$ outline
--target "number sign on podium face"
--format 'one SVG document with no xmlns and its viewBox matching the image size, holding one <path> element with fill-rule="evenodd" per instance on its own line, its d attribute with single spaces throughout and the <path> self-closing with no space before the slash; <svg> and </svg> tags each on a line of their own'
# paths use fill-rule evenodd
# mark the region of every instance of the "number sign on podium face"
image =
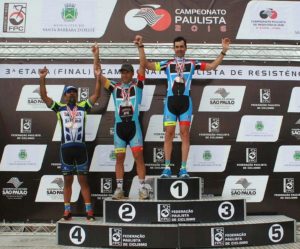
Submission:
<svg viewBox="0 0 300 249">
<path fill-rule="evenodd" d="M 201 197 L 201 188 L 202 178 L 194 177 L 190 178 L 162 178 L 164 179 L 158 178 L 156 180 L 156 187 L 155 196 L 157 200 L 199 200 Z"/>
</svg>

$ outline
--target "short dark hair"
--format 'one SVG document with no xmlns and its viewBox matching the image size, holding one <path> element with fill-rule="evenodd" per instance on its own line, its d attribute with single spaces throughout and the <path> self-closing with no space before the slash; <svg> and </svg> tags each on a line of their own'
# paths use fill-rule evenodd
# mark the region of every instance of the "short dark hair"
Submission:
<svg viewBox="0 0 300 249">
<path fill-rule="evenodd" d="M 174 48 L 175 46 L 175 42 L 185 41 L 184 42 L 185 47 L 187 47 L 187 42 L 185 38 L 181 36 L 177 36 L 179 37 L 174 38 L 173 43 Z"/>
</svg>

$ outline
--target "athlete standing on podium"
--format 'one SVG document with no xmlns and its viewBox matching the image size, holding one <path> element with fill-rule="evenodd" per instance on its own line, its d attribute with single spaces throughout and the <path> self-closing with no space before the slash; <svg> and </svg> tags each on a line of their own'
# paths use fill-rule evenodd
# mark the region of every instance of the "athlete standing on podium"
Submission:
<svg viewBox="0 0 300 249">
<path fill-rule="evenodd" d="M 96 80 L 94 92 L 89 98 L 90 99 L 78 103 L 78 91 L 76 87 L 72 86 L 66 86 L 63 93 L 65 104 L 53 101 L 47 94 L 46 87 L 46 77 L 48 73 L 48 69 L 45 67 L 39 70 L 40 82 L 40 94 L 42 99 L 48 107 L 56 113 L 61 126 L 61 145 L 60 149 L 61 169 L 64 179 L 64 212 L 63 217 L 66 221 L 72 219 L 71 204 L 72 186 L 74 178 L 76 174 L 81 188 L 81 193 L 85 203 L 86 216 L 87 220 L 91 221 L 95 220 L 91 202 L 91 196 L 87 178 L 88 170 L 88 160 L 87 151 L 85 143 L 85 135 L 86 111 L 91 108 L 100 96 L 101 84 L 100 86 L 101 68 L 94 62 L 94 73 Z M 92 48 L 93 55 L 98 54 L 99 49 L 96 43 Z"/>
<path fill-rule="evenodd" d="M 197 60 L 191 60 L 184 57 L 187 50 L 187 43 L 185 37 L 176 37 L 173 42 L 173 47 L 175 54 L 173 59 L 157 62 L 146 62 L 146 68 L 152 70 L 159 71 L 164 70 L 167 75 L 167 81 L 168 85 L 164 108 L 164 117 L 165 139 L 164 143 L 165 161 L 165 167 L 161 175 L 162 178 L 170 177 L 172 173 L 170 166 L 171 161 L 172 145 L 175 133 L 176 122 L 179 121 L 182 144 L 181 150 L 182 152 L 182 159 L 181 166 L 178 177 L 189 177 L 186 167 L 187 160 L 190 144 L 190 127 L 192 115 L 192 100 L 190 96 L 190 90 L 192 78 L 195 70 L 204 70 L 206 71 L 215 70 L 220 63 L 221 63 L 229 48 L 230 42 L 229 38 L 222 39 L 222 50 L 219 56 L 212 63 L 204 63 Z"/>
<path fill-rule="evenodd" d="M 145 77 L 145 54 L 141 36 L 136 36 L 134 42 L 138 49 L 140 62 L 137 78 L 137 80 L 133 79 L 134 73 L 134 69 L 132 65 L 127 63 L 122 65 L 119 71 L 121 74 L 121 81 L 113 81 L 101 76 L 101 81 L 105 88 L 111 92 L 114 101 L 115 109 L 114 141 L 116 157 L 116 177 L 117 187 L 111 199 L 121 199 L 125 198 L 123 188 L 124 168 L 124 164 L 126 152 L 126 148 L 129 143 L 136 163 L 138 177 L 140 182 L 139 193 L 139 199 L 149 199 L 149 193 L 145 185 L 145 177 L 146 171 L 143 156 L 143 140 L 142 133 L 139 121 L 139 106 L 141 103 Z"/>
</svg>

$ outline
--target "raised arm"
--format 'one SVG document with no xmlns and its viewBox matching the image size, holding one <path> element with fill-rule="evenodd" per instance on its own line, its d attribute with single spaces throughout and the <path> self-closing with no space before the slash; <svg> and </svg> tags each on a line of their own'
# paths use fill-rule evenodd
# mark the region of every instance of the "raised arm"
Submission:
<svg viewBox="0 0 300 249">
<path fill-rule="evenodd" d="M 143 36 L 137 35 L 135 38 L 134 43 L 137 47 L 138 48 L 140 64 L 139 69 L 139 75 L 144 76 L 145 76 L 146 59 L 142 37 Z"/>
<path fill-rule="evenodd" d="M 95 103 L 100 96 L 101 92 L 101 79 L 102 75 L 100 62 L 99 57 L 99 47 L 97 43 L 96 43 L 92 46 L 93 60 L 93 65 L 94 75 L 96 80 L 95 84 L 94 93 L 89 97 L 89 101 L 93 104 Z"/>
<path fill-rule="evenodd" d="M 222 50 L 220 54 L 213 62 L 209 63 L 206 64 L 205 72 L 206 71 L 215 70 L 221 63 L 223 60 L 224 56 L 225 56 L 227 51 L 229 50 L 230 40 L 229 38 L 226 38 L 222 39 Z"/>
<path fill-rule="evenodd" d="M 48 68 L 47 70 L 46 65 L 43 69 L 39 69 L 39 74 L 40 78 L 39 83 L 40 81 L 40 94 L 42 99 L 48 107 L 51 107 L 53 103 L 53 101 L 52 99 L 48 97 L 45 84 L 46 84 L 46 77 L 48 73 Z"/>
</svg>

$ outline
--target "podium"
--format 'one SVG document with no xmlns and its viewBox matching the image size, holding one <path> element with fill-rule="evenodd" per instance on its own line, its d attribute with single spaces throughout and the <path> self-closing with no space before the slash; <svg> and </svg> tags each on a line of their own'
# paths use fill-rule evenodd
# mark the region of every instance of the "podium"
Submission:
<svg viewBox="0 0 300 249">
<path fill-rule="evenodd" d="M 154 199 L 141 201 L 134 199 L 118 200 L 106 199 L 103 203 L 103 218 L 99 218 L 94 222 L 89 222 L 84 218 L 74 217 L 71 222 L 60 220 L 57 224 L 57 236 L 59 245 L 64 245 L 84 247 L 117 248 L 206 248 L 232 248 L 246 246 L 276 245 L 290 243 L 294 243 L 296 239 L 296 224 L 295 220 L 282 215 L 258 216 L 246 216 L 246 203 L 244 199 L 203 198 L 203 179 L 194 177 L 185 179 L 174 178 L 166 179 L 154 179 Z"/>
</svg>

